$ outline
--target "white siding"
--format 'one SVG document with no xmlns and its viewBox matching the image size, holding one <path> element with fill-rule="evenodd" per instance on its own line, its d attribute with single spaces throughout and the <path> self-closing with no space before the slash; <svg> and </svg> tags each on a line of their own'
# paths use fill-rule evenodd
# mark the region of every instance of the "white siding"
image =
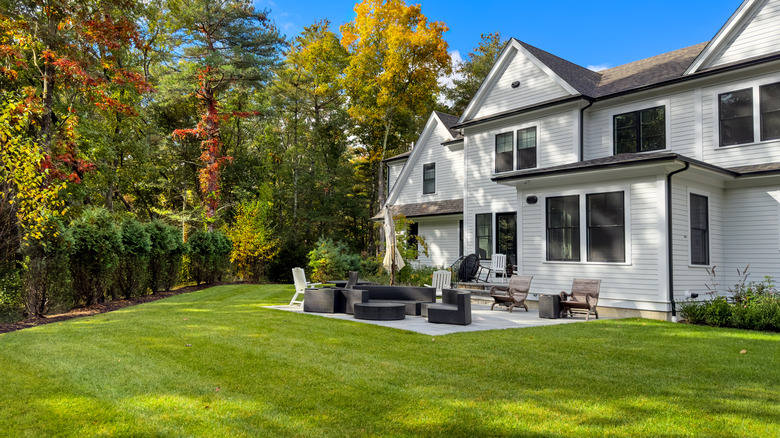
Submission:
<svg viewBox="0 0 780 438">
<path fill-rule="evenodd" d="M 665 296 L 666 285 L 660 280 L 665 277 L 658 271 L 666 268 L 659 262 L 665 255 L 663 251 L 664 230 L 660 227 L 658 205 L 663 202 L 663 185 L 654 177 L 647 177 L 640 180 L 617 180 L 596 184 L 590 184 L 577 187 L 566 186 L 561 188 L 540 190 L 520 194 L 521 199 L 530 194 L 536 195 L 540 200 L 535 205 L 522 204 L 518 232 L 522 243 L 519 269 L 521 273 L 534 276 L 532 291 L 542 293 L 555 293 L 570 289 L 573 278 L 601 278 L 602 282 L 599 305 L 631 309 L 666 310 Z M 583 201 L 586 194 L 612 191 L 625 190 L 627 211 L 626 228 L 626 263 L 552 262 L 546 262 L 546 234 L 545 213 L 546 197 L 578 194 Z M 582 261 L 587 259 L 587 248 L 584 244 L 581 248 Z M 581 222 L 585 220 L 585 212 L 580 210 Z M 581 227 L 580 231 L 583 236 L 587 231 Z"/>
<path fill-rule="evenodd" d="M 413 162 L 408 162 L 412 166 L 394 204 L 396 205 L 457 199 L 463 198 L 463 149 L 452 151 L 447 147 L 440 144 L 450 138 L 449 131 L 439 122 L 432 134 L 423 142 L 416 145 L 415 149 L 420 148 Z M 423 165 L 435 162 L 435 194 L 423 194 Z"/>
<path fill-rule="evenodd" d="M 710 66 L 713 67 L 769 54 L 780 51 L 780 1 L 773 1 L 769 0 L 760 6 L 752 20 L 749 18 L 734 40 L 729 43 L 719 56 L 714 59 Z"/>
<path fill-rule="evenodd" d="M 706 291 L 706 285 L 711 283 L 709 275 L 706 270 L 707 267 L 716 266 L 716 273 L 723 275 L 726 270 L 725 263 L 725 239 L 724 218 L 726 210 L 724 189 L 688 179 L 689 175 L 685 177 L 678 176 L 673 177 L 672 190 L 673 212 L 673 233 L 674 286 L 675 296 L 679 299 L 683 299 L 686 290 Z M 689 198 L 691 193 L 707 196 L 709 207 L 710 266 L 690 265 L 690 247 Z"/>
<path fill-rule="evenodd" d="M 554 80 L 516 49 L 512 48 L 514 54 L 504 72 L 497 80 L 483 101 L 475 117 L 478 118 L 499 113 L 513 109 L 524 107 L 569 95 L 569 93 Z M 516 81 L 520 81 L 520 86 L 512 89 L 511 84 Z"/>
<path fill-rule="evenodd" d="M 728 190 L 726 194 L 727 206 L 725 215 L 726 219 L 726 250 L 727 258 L 722 273 L 726 275 L 722 278 L 726 287 L 734 285 L 737 281 L 737 269 L 743 270 L 749 263 L 749 281 L 761 281 L 766 276 L 771 276 L 777 281 L 780 277 L 780 227 L 778 220 L 780 213 L 780 184 L 779 186 L 736 189 Z"/>
<path fill-rule="evenodd" d="M 431 266 L 444 267 L 448 267 L 458 259 L 459 255 L 459 223 L 460 217 L 455 217 L 450 216 L 441 218 L 433 217 L 412 218 L 418 225 L 418 235 L 423 236 L 428 246 L 428 257 L 421 252 L 418 259 L 421 264 Z"/>
<path fill-rule="evenodd" d="M 398 178 L 406 162 L 405 160 L 400 160 L 398 161 L 392 162 L 388 164 L 388 190 L 392 190 L 392 189 Z"/>
</svg>

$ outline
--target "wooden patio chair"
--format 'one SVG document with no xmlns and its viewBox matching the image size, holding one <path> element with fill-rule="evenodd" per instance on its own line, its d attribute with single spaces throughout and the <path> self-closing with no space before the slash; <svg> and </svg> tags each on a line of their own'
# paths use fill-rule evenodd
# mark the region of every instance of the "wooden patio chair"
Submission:
<svg viewBox="0 0 780 438">
<path fill-rule="evenodd" d="M 295 288 L 295 293 L 289 304 L 291 306 L 297 304 L 303 305 L 304 300 L 296 300 L 299 294 L 305 296 L 305 289 L 309 288 L 313 288 L 322 283 L 311 283 L 306 281 L 304 269 L 297 267 L 292 269 L 293 277 Z"/>
<path fill-rule="evenodd" d="M 506 306 L 511 314 L 514 307 L 523 307 L 528 312 L 528 307 L 525 303 L 533 276 L 525 275 L 514 275 L 510 278 L 508 286 L 493 286 L 490 290 L 490 295 L 495 301 L 491 307 L 492 311 L 495 305 Z"/>
<path fill-rule="evenodd" d="M 450 271 L 444 270 L 438 270 L 433 273 L 432 277 L 432 281 L 430 285 L 426 284 L 423 286 L 428 287 L 432 287 L 436 288 L 436 296 L 441 298 L 443 289 L 449 289 L 451 285 L 451 275 Z"/>
<path fill-rule="evenodd" d="M 491 275 L 495 281 L 498 277 L 498 274 L 501 274 L 501 282 L 505 283 L 507 278 L 506 267 L 506 254 L 494 254 L 491 258 L 491 263 L 490 267 L 485 267 L 481 266 L 480 273 L 477 275 L 480 276 L 483 270 L 486 272 L 484 281 L 490 283 Z"/>
<path fill-rule="evenodd" d="M 574 278 L 572 285 L 571 292 L 562 291 L 560 294 L 560 301 L 561 317 L 565 316 L 567 312 L 570 317 L 575 313 L 585 313 L 587 322 L 592 312 L 598 320 L 597 306 L 600 289 L 601 279 L 580 279 Z"/>
</svg>

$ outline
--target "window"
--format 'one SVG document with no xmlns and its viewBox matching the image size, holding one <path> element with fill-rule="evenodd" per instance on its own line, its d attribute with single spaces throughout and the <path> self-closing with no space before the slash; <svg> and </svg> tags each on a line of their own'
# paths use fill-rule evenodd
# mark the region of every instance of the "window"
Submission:
<svg viewBox="0 0 780 438">
<path fill-rule="evenodd" d="M 463 256 L 464 254 L 464 222 L 463 220 L 459 220 L 459 256 Z"/>
<path fill-rule="evenodd" d="M 720 146 L 726 146 L 747 143 L 752 143 L 754 141 L 752 88 L 742 90 L 719 94 L 719 106 Z"/>
<path fill-rule="evenodd" d="M 780 83 L 766 85 L 759 88 L 760 99 L 761 135 L 761 141 L 780 139 Z"/>
<path fill-rule="evenodd" d="M 522 169 L 535 168 L 536 166 L 537 155 L 536 146 L 536 126 L 517 130 L 517 150 L 518 162 L 517 169 Z"/>
<path fill-rule="evenodd" d="M 480 259 L 486 260 L 492 257 L 492 213 L 487 213 L 485 214 L 476 214 L 476 253 Z"/>
<path fill-rule="evenodd" d="M 709 243 L 708 198 L 704 195 L 690 194 L 690 230 L 691 264 L 698 265 L 709 265 Z"/>
<path fill-rule="evenodd" d="M 588 194 L 586 198 L 587 210 L 587 230 L 588 262 L 625 262 L 624 192 L 619 192 Z"/>
<path fill-rule="evenodd" d="M 495 146 L 496 150 L 495 159 L 495 173 L 510 171 L 513 169 L 513 133 L 507 133 L 497 134 L 495 138 Z"/>
<path fill-rule="evenodd" d="M 423 165 L 423 194 L 431 194 L 435 193 L 435 163 L 431 163 Z"/>
<path fill-rule="evenodd" d="M 615 154 L 651 151 L 665 149 L 666 143 L 665 130 L 666 126 L 664 105 L 657 107 L 620 114 L 613 117 L 613 134 Z"/>
<path fill-rule="evenodd" d="M 496 221 L 497 239 L 496 241 L 497 253 L 506 255 L 508 263 L 514 265 L 517 259 L 517 214 L 513 212 L 511 213 L 500 213 L 496 215 Z"/>
<path fill-rule="evenodd" d="M 579 210 L 579 195 L 547 198 L 546 213 L 547 243 L 547 261 L 580 261 Z"/>
<path fill-rule="evenodd" d="M 416 223 L 409 223 L 407 243 L 414 251 L 413 254 L 413 258 L 416 259 L 418 258 L 418 240 L 417 238 L 419 234 L 419 225 Z"/>
</svg>

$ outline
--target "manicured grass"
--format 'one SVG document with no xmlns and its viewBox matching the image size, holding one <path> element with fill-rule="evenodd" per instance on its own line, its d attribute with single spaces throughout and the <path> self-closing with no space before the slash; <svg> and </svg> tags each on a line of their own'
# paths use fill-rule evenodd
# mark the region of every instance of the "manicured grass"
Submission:
<svg viewBox="0 0 780 438">
<path fill-rule="evenodd" d="M 622 436 L 657 436 L 761 437 L 780 436 L 780 335 L 640 320 L 610 320 L 537 328 L 488 331 L 434 337 L 366 324 L 266 309 L 262 305 L 283 303 L 292 296 L 292 286 L 221 286 L 96 316 L 0 335 L 0 436 L 464 436 Z"/>
</svg>

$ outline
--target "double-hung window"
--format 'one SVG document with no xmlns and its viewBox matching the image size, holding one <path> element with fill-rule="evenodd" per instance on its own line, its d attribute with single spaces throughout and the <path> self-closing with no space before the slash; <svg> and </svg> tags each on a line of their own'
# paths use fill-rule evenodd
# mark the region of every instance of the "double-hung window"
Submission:
<svg viewBox="0 0 780 438">
<path fill-rule="evenodd" d="M 580 247 L 585 244 L 588 262 L 624 263 L 626 260 L 625 191 L 586 194 L 582 206 L 580 195 L 547 197 L 546 204 L 547 261 L 570 261 L 577 262 L 582 261 Z M 582 224 L 580 211 L 584 207 L 585 217 Z M 585 236 L 580 233 L 581 228 L 585 230 Z"/>
<path fill-rule="evenodd" d="M 476 252 L 480 259 L 486 260 L 492 258 L 492 213 L 486 213 L 484 214 L 477 214 L 475 218 L 476 220 Z"/>
<path fill-rule="evenodd" d="M 690 230 L 691 264 L 696 265 L 709 265 L 709 218 L 708 197 L 691 193 L 690 196 Z"/>
<path fill-rule="evenodd" d="M 624 113 L 613 116 L 614 154 L 643 152 L 666 149 L 666 127 L 665 106 L 659 106 L 651 108 Z"/>
<path fill-rule="evenodd" d="M 510 171 L 513 170 L 513 133 L 511 132 L 497 134 L 495 138 L 495 173 Z"/>
<path fill-rule="evenodd" d="M 518 170 L 522 169 L 535 168 L 537 164 L 537 139 L 536 126 L 522 129 L 517 131 L 517 153 L 518 161 L 517 168 Z"/>
<path fill-rule="evenodd" d="M 435 193 L 435 176 L 436 172 L 435 167 L 435 163 L 432 163 L 423 165 L 423 194 L 431 194 Z"/>
<path fill-rule="evenodd" d="M 780 139 L 780 83 L 755 86 L 739 90 L 718 94 L 719 146 L 727 146 L 754 143 L 759 139 L 763 141 Z"/>
</svg>

